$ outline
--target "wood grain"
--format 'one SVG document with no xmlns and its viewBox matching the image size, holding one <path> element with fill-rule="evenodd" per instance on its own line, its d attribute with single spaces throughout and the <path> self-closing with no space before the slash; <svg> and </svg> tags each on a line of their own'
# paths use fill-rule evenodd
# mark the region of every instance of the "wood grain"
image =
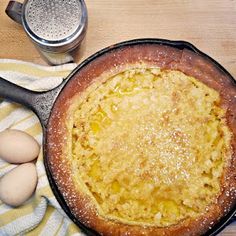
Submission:
<svg viewBox="0 0 236 236">
<path fill-rule="evenodd" d="M 108 0 L 87 0 L 86 3 L 88 8 L 89 20 L 87 35 L 82 47 L 76 58 L 77 63 L 102 48 L 121 41 L 136 38 L 150 37 L 171 39 L 176 40 L 187 40 L 219 62 L 236 78 L 236 0 L 197 0 L 131 0 L 118 0 L 114 1 Z M 0 58 L 6 58 L 17 59 L 42 64 L 46 64 L 41 57 L 24 32 L 21 26 L 9 19 L 4 11 L 9 0 L 0 0 Z M 232 224 L 225 229 L 220 235 L 231 236 L 236 235 L 236 224 Z"/>
<path fill-rule="evenodd" d="M 76 62 L 78 62 L 100 49 L 107 46 L 124 40 L 145 37 L 152 37 L 172 39 L 179 39 L 189 41 L 222 64 L 236 78 L 236 0 L 210 0 L 206 1 L 202 0 L 195 1 L 181 0 L 128 0 L 118 0 L 114 1 L 106 0 L 86 0 L 89 14 L 89 25 L 86 39 L 81 52 L 76 58 Z M 8 0 L 0 0 L 0 58 L 8 58 L 24 60 L 42 64 L 46 64 L 41 58 L 39 54 L 25 34 L 20 26 L 7 17 L 4 11 L 6 7 Z"/>
</svg>

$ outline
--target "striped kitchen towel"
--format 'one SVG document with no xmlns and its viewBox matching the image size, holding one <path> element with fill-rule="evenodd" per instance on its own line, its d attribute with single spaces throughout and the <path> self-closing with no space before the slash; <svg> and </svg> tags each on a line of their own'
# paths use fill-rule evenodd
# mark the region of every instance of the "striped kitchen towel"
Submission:
<svg viewBox="0 0 236 236">
<path fill-rule="evenodd" d="M 43 164 L 43 160 L 42 151 L 41 151 L 36 163 L 38 174 L 38 182 L 36 190 L 32 197 L 29 200 L 19 207 L 15 208 L 9 206 L 0 201 L 0 235 L 34 235 L 83 235 L 78 228 L 65 214 L 59 205 L 50 188 Z M 0 77 L 4 78 L 14 83 L 32 90 L 48 90 L 56 86 L 62 82 L 62 78 L 65 78 L 76 66 L 76 64 L 66 64 L 66 65 L 50 67 L 46 66 L 41 66 L 33 64 L 14 60 L 0 59 Z M 22 130 L 30 134 L 41 144 L 42 142 L 42 130 L 38 119 L 33 112 L 18 104 L 3 100 L 0 99 L 0 131 L 4 130 L 8 128 Z M 7 163 L 0 159 L 0 177 L 16 167 L 15 165 Z"/>
</svg>

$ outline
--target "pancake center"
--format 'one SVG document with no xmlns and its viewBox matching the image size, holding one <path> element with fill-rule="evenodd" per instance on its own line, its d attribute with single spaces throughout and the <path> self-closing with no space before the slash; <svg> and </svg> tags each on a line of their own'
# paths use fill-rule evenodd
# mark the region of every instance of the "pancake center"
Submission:
<svg viewBox="0 0 236 236">
<path fill-rule="evenodd" d="M 130 69 L 103 81 L 97 81 L 86 90 L 73 116 L 72 143 L 73 169 L 75 173 L 74 182 L 83 182 L 83 187 L 88 191 L 102 217 L 112 219 L 131 224 L 138 224 L 155 225 L 161 227 L 175 224 L 184 219 L 199 216 L 218 196 L 220 192 L 220 181 L 226 161 L 230 154 L 230 144 L 231 134 L 227 127 L 225 119 L 225 112 L 220 106 L 220 98 L 218 92 L 208 87 L 194 78 L 177 71 L 160 70 L 159 68 L 143 68 L 139 69 Z"/>
</svg>

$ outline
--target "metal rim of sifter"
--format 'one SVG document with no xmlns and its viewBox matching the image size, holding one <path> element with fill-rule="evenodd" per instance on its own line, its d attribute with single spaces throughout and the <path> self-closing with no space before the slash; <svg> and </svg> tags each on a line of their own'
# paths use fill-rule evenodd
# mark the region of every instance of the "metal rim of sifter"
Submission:
<svg viewBox="0 0 236 236">
<path fill-rule="evenodd" d="M 22 23 L 25 30 L 29 37 L 41 48 L 47 51 L 52 52 L 63 52 L 73 50 L 83 40 L 86 31 L 88 18 L 87 13 L 87 9 L 84 0 L 25 0 L 22 10 Z"/>
</svg>

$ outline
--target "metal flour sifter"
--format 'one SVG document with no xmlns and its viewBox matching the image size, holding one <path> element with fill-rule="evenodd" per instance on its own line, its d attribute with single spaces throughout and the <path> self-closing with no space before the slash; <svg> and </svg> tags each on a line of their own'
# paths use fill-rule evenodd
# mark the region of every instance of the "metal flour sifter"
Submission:
<svg viewBox="0 0 236 236">
<path fill-rule="evenodd" d="M 31 40 L 36 46 L 47 61 L 51 64 L 55 65 L 73 61 L 73 55 L 75 50 L 81 43 L 86 33 L 88 17 L 87 10 L 84 0 L 25 0 L 23 4 L 16 1 L 10 1 L 6 9 L 6 14 L 12 19 L 18 23 L 20 23 Z"/>
</svg>

